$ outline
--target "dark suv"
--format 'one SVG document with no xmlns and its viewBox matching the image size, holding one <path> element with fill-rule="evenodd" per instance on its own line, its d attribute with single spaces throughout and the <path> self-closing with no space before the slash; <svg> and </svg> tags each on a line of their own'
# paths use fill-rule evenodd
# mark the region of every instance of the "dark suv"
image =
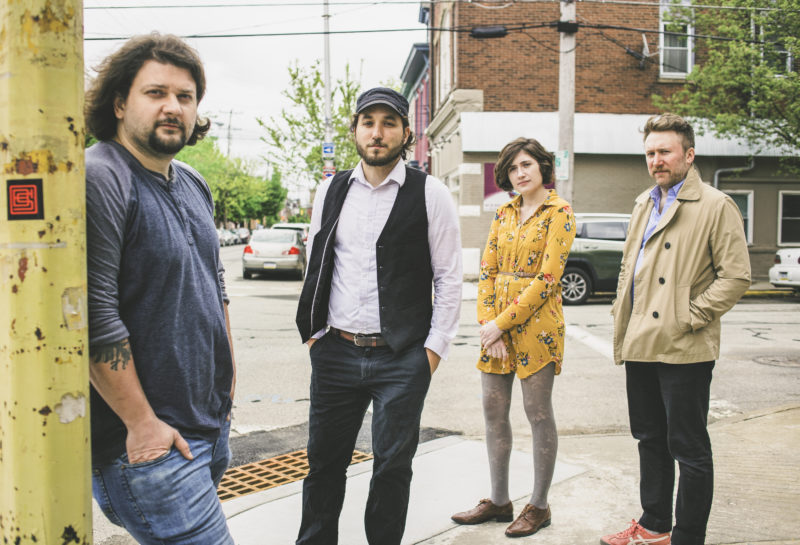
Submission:
<svg viewBox="0 0 800 545">
<path fill-rule="evenodd" d="M 595 292 L 612 292 L 616 290 L 620 268 L 624 241 L 626 236 L 630 218 L 630 214 L 611 214 L 575 213 L 577 230 L 562 279 L 562 296 L 564 304 L 582 304 Z"/>
</svg>

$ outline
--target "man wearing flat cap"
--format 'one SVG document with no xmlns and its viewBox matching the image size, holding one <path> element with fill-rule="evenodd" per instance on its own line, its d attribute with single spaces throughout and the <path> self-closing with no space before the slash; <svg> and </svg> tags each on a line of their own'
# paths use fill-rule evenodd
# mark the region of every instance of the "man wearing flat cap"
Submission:
<svg viewBox="0 0 800 545">
<path fill-rule="evenodd" d="M 302 341 L 309 344 L 311 367 L 308 456 L 310 471 L 304 482 L 302 519 L 297 545 L 330 545 L 338 543 L 338 521 L 344 500 L 347 469 L 367 407 L 372 404 L 373 473 L 365 513 L 365 534 L 370 545 L 399 545 L 404 532 L 414 455 L 417 448 L 421 413 L 431 378 L 456 333 L 460 310 L 462 271 L 458 219 L 451 193 L 441 181 L 406 165 L 403 160 L 414 140 L 408 121 L 408 101 L 394 90 L 379 87 L 366 91 L 358 98 L 351 128 L 361 160 L 354 169 L 341 172 L 319 186 L 315 199 L 309 237 L 309 263 L 296 318 Z"/>
</svg>

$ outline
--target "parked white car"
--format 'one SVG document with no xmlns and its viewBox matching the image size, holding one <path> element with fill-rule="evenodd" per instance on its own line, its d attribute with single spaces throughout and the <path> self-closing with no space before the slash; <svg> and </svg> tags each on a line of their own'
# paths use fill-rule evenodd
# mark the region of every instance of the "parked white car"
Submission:
<svg viewBox="0 0 800 545">
<path fill-rule="evenodd" d="M 796 293 L 800 293 L 800 248 L 785 248 L 780 250 L 776 253 L 774 264 L 769 270 L 769 280 L 772 285 L 776 287 L 786 287 L 793 288 Z"/>
<path fill-rule="evenodd" d="M 276 223 L 271 226 L 271 229 L 286 229 L 298 231 L 303 234 L 303 242 L 307 243 L 308 234 L 310 229 L 310 223 Z"/>
</svg>

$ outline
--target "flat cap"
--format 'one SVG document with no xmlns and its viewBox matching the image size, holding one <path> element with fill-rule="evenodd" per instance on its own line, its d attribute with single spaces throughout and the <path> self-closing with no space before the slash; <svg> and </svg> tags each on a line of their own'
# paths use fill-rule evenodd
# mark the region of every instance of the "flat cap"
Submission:
<svg viewBox="0 0 800 545">
<path fill-rule="evenodd" d="M 383 104 L 390 107 L 403 117 L 408 117 L 409 104 L 405 97 L 396 91 L 392 89 L 384 87 L 378 87 L 367 90 L 358 97 L 356 107 L 356 114 L 361 113 L 364 109 L 377 104 Z"/>
</svg>

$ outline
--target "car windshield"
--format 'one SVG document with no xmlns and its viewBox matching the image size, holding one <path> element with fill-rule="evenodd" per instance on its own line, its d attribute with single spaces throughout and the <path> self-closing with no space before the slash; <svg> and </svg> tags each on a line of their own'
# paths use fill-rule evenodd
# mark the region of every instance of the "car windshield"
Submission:
<svg viewBox="0 0 800 545">
<path fill-rule="evenodd" d="M 296 234 L 292 231 L 280 230 L 268 230 L 264 230 L 256 231 L 252 237 L 252 242 L 290 243 L 295 243 Z"/>
<path fill-rule="evenodd" d="M 583 223 L 579 221 L 578 229 L 577 233 L 579 238 L 587 238 L 607 240 L 625 241 L 627 226 L 626 222 L 620 221 L 590 222 Z"/>
</svg>

